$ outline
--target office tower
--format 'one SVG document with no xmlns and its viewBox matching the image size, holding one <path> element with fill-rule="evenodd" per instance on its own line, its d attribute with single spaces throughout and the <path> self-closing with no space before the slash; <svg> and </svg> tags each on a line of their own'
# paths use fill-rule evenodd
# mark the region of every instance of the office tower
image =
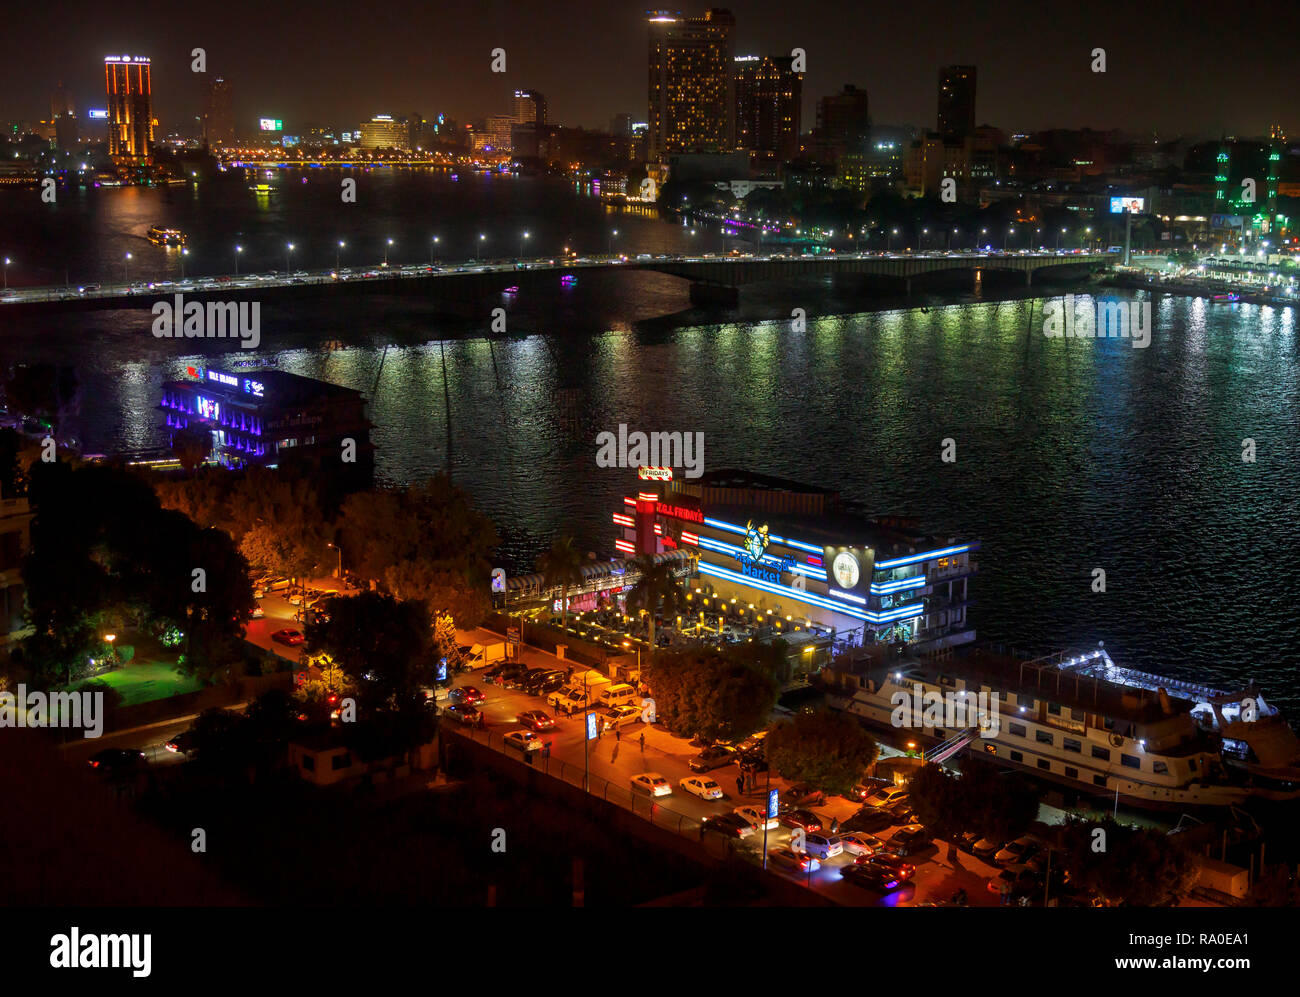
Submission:
<svg viewBox="0 0 1300 997">
<path fill-rule="evenodd" d="M 649 32 L 649 158 L 660 162 L 668 154 L 682 152 L 729 152 L 735 149 L 734 16 L 726 9 L 711 9 L 702 17 L 689 18 L 670 11 L 649 11 L 647 17 Z"/>
<path fill-rule="evenodd" d="M 801 120 L 802 74 L 793 71 L 793 59 L 789 57 L 742 56 L 735 59 L 736 127 L 736 141 L 739 148 L 773 154 L 780 163 L 797 157 Z"/>
<path fill-rule="evenodd" d="M 419 150 L 425 147 L 424 135 L 426 123 L 422 115 L 417 112 L 411 112 L 406 119 L 408 134 L 408 148 L 412 150 Z"/>
<path fill-rule="evenodd" d="M 210 77 L 204 83 L 202 122 L 204 144 L 209 147 L 235 145 L 235 129 L 231 85 L 221 77 Z"/>
<path fill-rule="evenodd" d="M 821 142 L 835 149 L 839 155 L 861 155 L 866 153 L 869 141 L 871 124 L 867 91 L 846 83 L 841 93 L 821 98 L 818 103 L 817 130 Z"/>
<path fill-rule="evenodd" d="M 121 158 L 146 159 L 150 156 L 153 139 L 150 63 L 148 57 L 130 56 L 110 56 L 105 58 L 106 93 L 108 102 L 109 142 L 110 156 Z"/>
<path fill-rule="evenodd" d="M 976 124 L 976 93 L 977 71 L 975 66 L 942 66 L 939 73 L 937 129 L 943 135 L 964 135 L 973 131 Z"/>
<path fill-rule="evenodd" d="M 358 146 L 367 149 L 405 149 L 409 138 L 409 130 L 405 122 L 396 120 L 390 115 L 376 115 L 371 120 L 360 124 Z"/>
<path fill-rule="evenodd" d="M 632 136 L 632 126 L 633 122 L 632 115 L 627 112 L 621 112 L 613 115 L 610 122 L 610 133 L 615 136 L 623 138 L 627 138 Z"/>
<path fill-rule="evenodd" d="M 517 157 L 537 157 L 542 153 L 547 129 L 547 105 L 544 95 L 534 90 L 515 90 L 512 99 L 512 122 L 509 146 Z"/>
<path fill-rule="evenodd" d="M 55 143 L 60 150 L 67 150 L 74 148 L 77 142 L 77 122 L 73 109 L 71 99 L 61 81 L 51 96 L 51 121 L 54 129 Z"/>
</svg>

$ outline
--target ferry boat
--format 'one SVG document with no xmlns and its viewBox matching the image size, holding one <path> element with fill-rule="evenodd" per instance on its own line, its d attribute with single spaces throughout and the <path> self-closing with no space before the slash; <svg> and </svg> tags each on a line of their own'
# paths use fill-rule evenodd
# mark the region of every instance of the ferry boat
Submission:
<svg viewBox="0 0 1300 997">
<path fill-rule="evenodd" d="M 1030 659 L 988 646 L 966 645 L 911 659 L 885 660 L 884 655 L 836 665 L 828 674 L 832 707 L 857 716 L 872 727 L 889 730 L 904 740 L 928 742 L 926 759 L 941 762 L 967 749 L 983 754 L 998 765 L 1020 770 L 1089 795 L 1125 801 L 1138 807 L 1179 809 L 1233 806 L 1255 797 L 1286 801 L 1300 797 L 1300 740 L 1253 683 L 1234 693 L 1117 666 L 1104 648 L 1080 654 L 1061 653 Z M 937 709 L 907 712 L 917 702 L 939 704 Z"/>
<path fill-rule="evenodd" d="M 186 245 L 187 237 L 181 230 L 152 226 L 147 233 L 147 238 L 152 242 L 158 245 L 173 247 L 182 247 Z"/>
<path fill-rule="evenodd" d="M 1230 292 L 1226 293 L 1221 293 L 1213 295 L 1211 299 L 1213 303 L 1232 303 L 1239 302 L 1241 298 L 1240 294 L 1235 292 Z"/>
</svg>

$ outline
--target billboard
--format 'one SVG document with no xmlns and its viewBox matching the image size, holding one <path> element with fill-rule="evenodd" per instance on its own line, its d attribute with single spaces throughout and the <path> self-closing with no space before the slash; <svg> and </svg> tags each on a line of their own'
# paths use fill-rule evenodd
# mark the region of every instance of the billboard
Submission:
<svg viewBox="0 0 1300 997">
<path fill-rule="evenodd" d="M 1111 196 L 1110 201 L 1110 212 L 1115 214 L 1128 212 L 1135 213 L 1142 213 L 1145 209 L 1145 199 L 1140 197 L 1124 196 Z"/>
<path fill-rule="evenodd" d="M 277 119 L 264 118 L 260 120 L 260 129 L 264 131 L 282 131 L 282 119 Z"/>
<path fill-rule="evenodd" d="M 107 120 L 108 116 L 108 113 L 106 109 L 89 109 L 87 113 L 88 118 L 94 120 Z"/>
<path fill-rule="evenodd" d="M 869 594 L 874 567 L 874 549 L 865 547 L 828 546 L 823 549 L 823 564 L 832 593 L 859 593 L 848 597 L 854 601 L 863 601 L 863 596 Z"/>
</svg>

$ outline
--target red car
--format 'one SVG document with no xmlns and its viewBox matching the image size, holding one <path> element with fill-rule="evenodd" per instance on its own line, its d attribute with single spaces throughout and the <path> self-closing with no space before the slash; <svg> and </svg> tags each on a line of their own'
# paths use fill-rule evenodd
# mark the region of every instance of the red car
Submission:
<svg viewBox="0 0 1300 997">
<path fill-rule="evenodd" d="M 779 815 L 779 823 L 789 828 L 801 828 L 807 832 L 813 833 L 822 830 L 822 825 L 819 817 L 811 811 L 803 809 L 790 809 Z"/>
<path fill-rule="evenodd" d="M 484 695 L 481 691 L 474 687 L 468 686 L 453 688 L 450 693 L 450 699 L 454 702 L 466 704 L 473 704 L 482 702 L 484 699 Z"/>
<path fill-rule="evenodd" d="M 273 633 L 270 638 L 276 642 L 290 646 L 296 646 L 304 643 L 305 638 L 301 632 L 291 629 L 283 629 Z"/>
<path fill-rule="evenodd" d="M 906 861 L 899 855 L 892 853 L 878 853 L 871 856 L 859 856 L 855 863 L 891 872 L 901 883 L 911 878 L 914 872 L 914 866 Z"/>
</svg>

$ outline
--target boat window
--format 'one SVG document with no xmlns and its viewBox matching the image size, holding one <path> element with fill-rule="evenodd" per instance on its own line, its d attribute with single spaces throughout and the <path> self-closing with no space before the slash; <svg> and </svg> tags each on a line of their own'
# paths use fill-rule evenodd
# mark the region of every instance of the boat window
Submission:
<svg viewBox="0 0 1300 997">
<path fill-rule="evenodd" d="M 1168 774 L 1168 768 L 1166 763 L 1162 761 L 1153 761 L 1153 771 L 1155 774 L 1164 775 Z"/>
<path fill-rule="evenodd" d="M 1105 775 L 1093 775 L 1093 781 L 1094 785 L 1105 787 L 1107 779 Z"/>
<path fill-rule="evenodd" d="M 1063 746 L 1064 750 L 1076 753 L 1081 753 L 1081 742 L 1075 738 L 1063 738 Z"/>
<path fill-rule="evenodd" d="M 1049 732 L 1040 730 L 1036 732 L 1036 741 L 1043 744 L 1054 745 L 1054 735 Z"/>
<path fill-rule="evenodd" d="M 1070 766 L 1066 766 L 1063 771 L 1067 777 L 1077 779 L 1079 775 L 1078 769 Z"/>
<path fill-rule="evenodd" d="M 1042 770 L 1051 771 L 1051 766 L 1050 761 L 1041 758 L 1037 760 L 1037 767 Z"/>
<path fill-rule="evenodd" d="M 1047 713 L 1054 716 L 1061 716 L 1062 707 L 1058 704 L 1049 702 L 1047 705 Z"/>
<path fill-rule="evenodd" d="M 1026 728 L 1023 724 L 1013 723 L 1015 722 L 1009 724 L 1009 732 L 1015 736 L 1026 737 Z"/>
<path fill-rule="evenodd" d="M 1091 750 L 1092 756 L 1095 758 L 1110 761 L 1110 751 L 1108 749 L 1093 745 Z"/>
<path fill-rule="evenodd" d="M 1023 762 L 1023 754 L 1018 751 L 1012 750 L 1010 753 L 1010 757 L 1012 761 L 1019 762 Z"/>
<path fill-rule="evenodd" d="M 1121 764 L 1129 768 L 1140 769 L 1141 767 L 1140 759 L 1136 756 L 1125 754 L 1121 754 Z"/>
</svg>

